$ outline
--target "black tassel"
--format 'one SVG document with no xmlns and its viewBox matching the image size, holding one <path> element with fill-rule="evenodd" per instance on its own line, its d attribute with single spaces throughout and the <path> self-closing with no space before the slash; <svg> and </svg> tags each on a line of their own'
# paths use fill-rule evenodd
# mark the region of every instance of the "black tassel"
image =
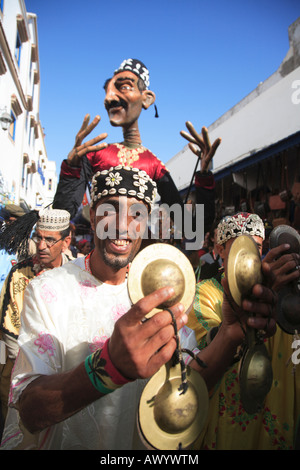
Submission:
<svg viewBox="0 0 300 470">
<path fill-rule="evenodd" d="M 158 106 L 154 105 L 155 109 L 155 118 L 158 118 L 159 117 L 157 107 Z"/>
<path fill-rule="evenodd" d="M 12 223 L 8 224 L 4 223 L 0 230 L 0 249 L 4 250 L 10 254 L 18 254 L 18 256 L 24 258 L 28 256 L 28 242 L 31 235 L 32 230 L 34 226 L 37 222 L 39 218 L 39 211 L 33 210 L 20 217 Z"/>
</svg>

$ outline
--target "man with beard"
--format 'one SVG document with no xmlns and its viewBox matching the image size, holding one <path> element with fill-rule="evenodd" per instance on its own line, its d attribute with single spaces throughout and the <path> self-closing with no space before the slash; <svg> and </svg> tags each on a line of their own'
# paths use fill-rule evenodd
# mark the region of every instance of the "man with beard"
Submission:
<svg viewBox="0 0 300 470">
<path fill-rule="evenodd" d="M 108 134 L 102 134 L 87 142 L 82 144 L 84 138 L 96 127 L 100 120 L 98 115 L 89 125 L 89 115 L 86 115 L 81 128 L 76 137 L 74 147 L 69 154 L 67 160 L 62 161 L 60 179 L 54 201 L 53 207 L 67 209 L 73 218 L 81 204 L 89 181 L 94 173 L 118 165 L 135 167 L 145 171 L 156 182 L 161 201 L 169 206 L 177 203 L 182 208 L 183 202 L 172 178 L 164 164 L 148 149 L 143 146 L 138 124 L 138 120 L 143 108 L 148 109 L 155 101 L 155 93 L 149 89 L 149 71 L 141 61 L 134 59 L 128 59 L 123 61 L 112 77 L 105 82 L 104 88 L 106 93 L 104 103 L 111 125 L 115 127 L 121 127 L 123 132 L 123 141 L 119 143 L 105 144 L 107 143 L 98 144 L 98 142 L 106 138 Z M 200 147 L 202 153 L 201 168 L 195 175 L 195 180 L 197 203 L 205 205 L 204 224 L 204 234 L 208 230 L 214 219 L 214 179 L 212 173 L 208 171 L 209 165 L 221 141 L 217 139 L 211 146 L 206 128 L 202 128 L 202 135 L 197 134 L 190 122 L 186 124 L 191 134 L 184 132 L 180 135 Z"/>
<path fill-rule="evenodd" d="M 172 358 L 177 346 L 174 330 L 175 323 L 179 331 L 188 320 L 182 304 L 178 303 L 168 310 L 161 310 L 145 322 L 146 314 L 175 294 L 172 288 L 164 287 L 143 298 L 134 305 L 130 301 L 127 286 L 127 274 L 131 262 L 138 251 L 147 226 L 147 218 L 156 194 L 156 184 L 145 172 L 135 168 L 118 166 L 95 174 L 92 181 L 91 224 L 94 231 L 94 250 L 84 258 L 79 258 L 53 271 L 49 271 L 32 281 L 26 290 L 22 316 L 23 324 L 19 339 L 20 351 L 13 373 L 10 401 L 12 416 L 8 415 L 2 443 L 2 448 L 79 449 L 123 450 L 137 448 L 135 430 L 137 405 L 146 379 L 156 373 L 160 367 Z M 229 304 L 224 303 L 224 313 L 231 321 L 220 330 L 217 348 L 208 347 L 201 357 L 209 366 L 210 381 L 219 380 L 214 365 L 221 361 L 225 371 L 240 334 L 239 324 Z M 245 309 L 256 312 L 253 327 L 266 328 L 274 295 L 269 289 L 260 285 L 260 292 Z M 274 322 L 271 318 L 267 332 L 272 333 Z M 20 413 L 20 422 L 16 410 Z"/>
<path fill-rule="evenodd" d="M 2 416 L 4 420 L 7 413 L 7 406 L 11 372 L 19 349 L 17 341 L 21 324 L 21 312 L 23 307 L 24 291 L 31 280 L 46 270 L 61 266 L 71 259 L 63 253 L 67 249 L 70 243 L 70 216 L 68 212 L 63 210 L 59 210 L 45 209 L 41 214 L 35 228 L 35 232 L 32 239 L 36 246 L 36 253 L 32 256 L 14 265 L 6 278 L 2 288 L 0 300 L 1 313 L 0 318 L 0 338 L 2 342 L 1 346 L 5 349 L 5 363 L 0 365 L 0 398 L 2 409 Z"/>
</svg>

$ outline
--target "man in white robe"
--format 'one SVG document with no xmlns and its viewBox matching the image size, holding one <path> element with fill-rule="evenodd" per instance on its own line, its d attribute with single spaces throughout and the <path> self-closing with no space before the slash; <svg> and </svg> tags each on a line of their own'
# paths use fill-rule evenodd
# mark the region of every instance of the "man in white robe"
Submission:
<svg viewBox="0 0 300 470">
<path fill-rule="evenodd" d="M 95 248 L 88 256 L 46 273 L 31 282 L 26 291 L 19 339 L 20 351 L 13 374 L 10 402 L 14 415 L 8 416 L 2 442 L 2 448 L 73 449 L 136 449 L 140 447 L 136 439 L 135 426 L 138 401 L 145 382 L 172 358 L 177 346 L 172 315 L 165 309 L 143 322 L 146 314 L 172 296 L 175 291 L 167 286 L 143 298 L 132 307 L 128 294 L 126 277 L 129 265 L 140 248 L 141 238 L 147 229 L 147 212 L 155 196 L 155 184 L 144 171 L 120 166 L 113 169 L 96 173 L 93 179 L 91 217 Z M 210 389 L 226 369 L 244 336 L 230 304 L 225 301 L 223 309 L 226 321 L 213 342 L 201 355 L 202 360 L 210 365 L 205 370 L 194 361 L 190 364 L 203 375 Z M 272 291 L 260 285 L 256 296 L 261 301 L 245 304 L 244 311 L 257 312 L 252 326 L 264 329 L 267 323 L 271 334 L 275 322 L 269 321 L 270 307 L 273 301 Z M 179 331 L 184 326 L 188 317 L 179 302 L 170 309 Z M 189 349 L 197 345 L 190 341 Z"/>
</svg>

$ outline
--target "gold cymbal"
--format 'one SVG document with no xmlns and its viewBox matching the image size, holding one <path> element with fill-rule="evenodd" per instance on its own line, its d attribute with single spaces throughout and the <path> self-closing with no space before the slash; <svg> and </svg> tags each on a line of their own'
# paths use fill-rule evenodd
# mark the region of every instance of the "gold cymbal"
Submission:
<svg viewBox="0 0 300 470">
<path fill-rule="evenodd" d="M 195 296 L 196 282 L 194 271 L 190 262 L 186 256 L 178 249 L 171 245 L 160 243 L 155 243 L 141 250 L 134 259 L 130 267 L 128 278 L 128 287 L 129 295 L 133 304 L 134 304 L 147 295 L 162 287 L 170 286 L 174 288 L 175 294 L 167 301 L 150 312 L 147 316 L 149 318 L 159 311 L 165 308 L 169 308 L 176 303 L 179 302 L 184 305 L 186 312 L 190 311 Z"/>
<path fill-rule="evenodd" d="M 263 406 L 264 401 L 271 388 L 273 380 L 273 374 L 271 361 L 264 344 L 262 343 L 258 344 L 258 343 L 247 349 L 241 363 L 239 376 L 241 399 L 244 408 L 247 413 L 252 414 L 260 411 Z"/>
<path fill-rule="evenodd" d="M 181 372 L 180 363 L 173 367 L 168 362 L 150 379 L 143 391 L 140 401 L 138 412 L 138 425 L 141 436 L 147 446 L 153 449 L 165 450 L 188 449 L 193 444 L 200 434 L 204 426 L 208 413 L 209 399 L 206 385 L 200 374 L 187 366 L 187 373 L 188 389 L 183 395 L 178 389 L 181 383 Z"/>
<path fill-rule="evenodd" d="M 250 294 L 253 286 L 258 283 L 262 283 L 261 260 L 257 245 L 254 240 L 250 235 L 245 234 L 240 236 L 235 239 L 230 248 L 227 263 L 227 276 L 230 292 L 235 302 L 241 307 L 243 297 Z"/>
</svg>

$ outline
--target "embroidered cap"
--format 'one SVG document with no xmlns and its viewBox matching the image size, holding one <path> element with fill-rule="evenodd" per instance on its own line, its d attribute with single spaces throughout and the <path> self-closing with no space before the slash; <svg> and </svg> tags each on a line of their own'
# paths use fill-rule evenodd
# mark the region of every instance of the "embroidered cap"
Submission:
<svg viewBox="0 0 300 470">
<path fill-rule="evenodd" d="M 232 216 L 226 216 L 222 219 L 218 225 L 217 230 L 217 244 L 221 245 L 225 243 L 230 239 L 241 235 L 246 233 L 252 236 L 258 236 L 264 239 L 265 237 L 265 229 L 264 224 L 261 218 L 256 214 L 242 212 L 236 214 Z"/>
<path fill-rule="evenodd" d="M 143 63 L 139 60 L 130 58 L 123 61 L 117 70 L 115 70 L 114 74 L 127 70 L 133 73 L 143 80 L 143 81 L 145 85 L 146 89 L 148 89 L 150 84 L 149 75 L 149 71 Z"/>
<path fill-rule="evenodd" d="M 36 225 L 37 230 L 52 231 L 62 231 L 70 227 L 70 216 L 69 212 L 65 210 L 58 209 L 44 208 L 39 213 L 39 219 Z"/>
<path fill-rule="evenodd" d="M 150 210 L 157 193 L 156 184 L 144 170 L 120 165 L 95 173 L 92 179 L 91 198 L 91 206 L 92 206 L 103 197 L 110 196 L 121 196 L 134 197 L 141 200 L 147 204 Z"/>
</svg>

